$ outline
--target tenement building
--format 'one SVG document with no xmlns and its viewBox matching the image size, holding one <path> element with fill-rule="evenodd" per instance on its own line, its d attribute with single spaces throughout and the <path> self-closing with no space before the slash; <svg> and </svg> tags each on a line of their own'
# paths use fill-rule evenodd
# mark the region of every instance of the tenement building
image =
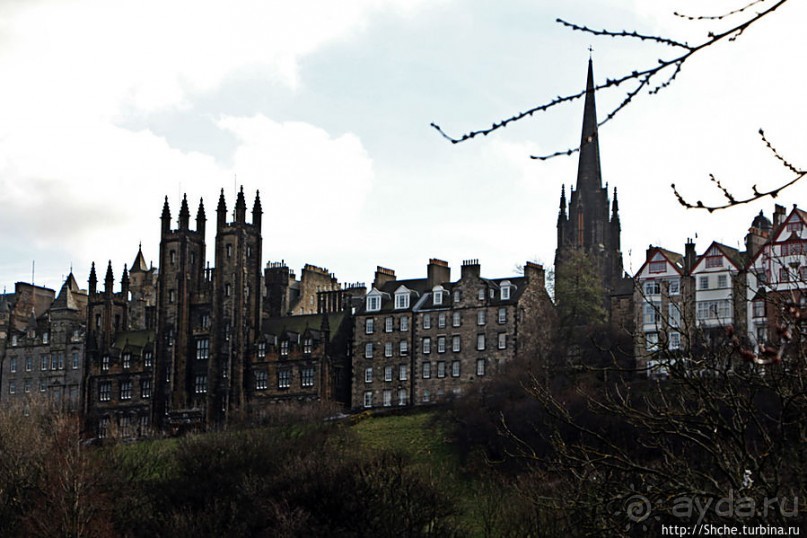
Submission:
<svg viewBox="0 0 807 538">
<path fill-rule="evenodd" d="M 551 303 L 545 287 L 543 266 L 527 262 L 523 276 L 491 279 L 482 277 L 478 260 L 463 261 L 460 278 L 452 282 L 449 265 L 440 259 L 430 259 L 426 278 L 398 280 L 393 270 L 378 266 L 372 287 L 355 316 L 352 408 L 362 408 L 425 405 L 459 395 L 470 386 L 500 372 L 522 352 L 532 348 L 525 344 L 535 335 L 530 330 L 538 317 L 545 324 L 551 321 Z"/>
</svg>

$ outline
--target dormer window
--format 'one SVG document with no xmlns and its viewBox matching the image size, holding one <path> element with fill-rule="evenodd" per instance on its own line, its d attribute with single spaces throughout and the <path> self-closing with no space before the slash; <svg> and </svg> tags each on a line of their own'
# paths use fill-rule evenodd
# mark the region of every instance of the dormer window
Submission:
<svg viewBox="0 0 807 538">
<path fill-rule="evenodd" d="M 313 340 L 310 338 L 306 338 L 303 342 L 303 353 L 309 356 L 312 352 L 313 344 Z"/>
<path fill-rule="evenodd" d="M 410 291 L 403 286 L 396 291 L 395 296 L 395 309 L 408 309 L 410 304 Z"/>
<path fill-rule="evenodd" d="M 501 299 L 504 300 L 509 300 L 510 298 L 512 285 L 509 281 L 505 281 L 501 283 Z"/>
<path fill-rule="evenodd" d="M 433 305 L 443 305 L 443 297 L 446 289 L 439 285 L 434 287 L 432 291 L 433 293 Z"/>
<path fill-rule="evenodd" d="M 381 307 L 381 296 L 377 294 L 367 295 L 366 304 L 366 311 L 379 311 Z"/>
<path fill-rule="evenodd" d="M 288 356 L 289 352 L 289 341 L 287 340 L 282 340 L 280 346 L 280 353 L 281 357 L 285 357 Z"/>
</svg>

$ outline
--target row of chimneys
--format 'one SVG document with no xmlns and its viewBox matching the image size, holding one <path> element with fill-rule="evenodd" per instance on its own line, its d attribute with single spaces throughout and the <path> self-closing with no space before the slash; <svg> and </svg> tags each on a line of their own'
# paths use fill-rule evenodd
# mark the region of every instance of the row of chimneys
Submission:
<svg viewBox="0 0 807 538">
<path fill-rule="evenodd" d="M 451 281 L 451 271 L 447 262 L 436 258 L 431 258 L 427 266 L 427 287 L 430 289 L 440 284 Z M 379 289 L 387 283 L 396 280 L 395 271 L 381 266 L 377 266 L 373 283 L 374 289 Z M 463 260 L 461 268 L 461 278 L 464 279 L 471 277 L 480 278 L 481 274 L 481 269 L 478 259 Z M 528 261 L 524 267 L 524 275 L 530 278 L 539 278 L 543 285 L 544 269 L 542 265 Z"/>
</svg>

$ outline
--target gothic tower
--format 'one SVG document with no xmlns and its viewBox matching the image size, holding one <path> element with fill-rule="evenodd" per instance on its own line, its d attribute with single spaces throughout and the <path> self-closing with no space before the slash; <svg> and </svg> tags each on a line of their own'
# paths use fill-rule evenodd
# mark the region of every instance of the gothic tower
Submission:
<svg viewBox="0 0 807 538">
<path fill-rule="evenodd" d="M 181 202 L 177 229 L 171 229 L 171 215 L 167 197 L 166 197 L 161 218 L 161 232 L 158 281 L 156 359 L 154 406 L 154 424 L 161 424 L 166 414 L 192 409 L 204 409 L 206 402 L 206 393 L 200 392 L 199 376 L 207 376 L 207 361 L 198 365 L 196 353 L 197 339 L 193 330 L 199 326 L 194 306 L 204 301 L 208 284 L 204 267 L 205 255 L 205 226 L 204 209 L 200 201 L 196 231 L 189 228 L 190 214 L 186 197 Z"/>
<path fill-rule="evenodd" d="M 562 187 L 557 228 L 557 247 L 555 257 L 556 278 L 562 278 L 566 269 L 564 265 L 573 250 L 580 250 L 592 259 L 600 277 L 605 294 L 604 305 L 608 306 L 608 297 L 616 291 L 623 274 L 620 234 L 621 228 L 615 187 L 613 204 L 609 199 L 607 186 L 603 187 L 599 153 L 598 130 L 592 60 L 589 59 L 577 179 L 576 188 L 570 192 L 568 205 L 564 186 Z M 564 297 L 556 297 L 557 302 L 562 302 Z"/>
<path fill-rule="evenodd" d="M 261 228 L 262 210 L 259 193 L 255 196 L 251 224 L 246 221 L 246 204 L 242 187 L 237 195 L 233 222 L 227 223 L 226 206 L 223 189 L 218 203 L 215 251 L 215 281 L 213 299 L 213 344 L 208 376 L 210 381 L 207 412 L 208 422 L 242 419 L 246 410 L 245 402 L 247 385 L 251 373 L 248 369 L 260 328 L 262 288 L 261 277 Z"/>
</svg>

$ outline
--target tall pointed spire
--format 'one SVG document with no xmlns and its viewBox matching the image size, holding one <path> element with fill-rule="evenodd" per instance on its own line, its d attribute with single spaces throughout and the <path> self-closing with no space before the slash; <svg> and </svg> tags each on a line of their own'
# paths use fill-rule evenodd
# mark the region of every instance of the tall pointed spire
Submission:
<svg viewBox="0 0 807 538">
<path fill-rule="evenodd" d="M 595 87 L 593 73 L 593 63 L 590 57 L 588 67 L 583 123 L 581 137 L 577 184 L 577 191 L 593 192 L 602 186 L 598 139 L 598 127 L 595 98 Z"/>
<path fill-rule="evenodd" d="M 200 233 L 204 238 L 206 219 L 206 215 L 202 198 L 200 198 L 199 207 L 198 205 L 196 220 L 196 231 Z"/>
<path fill-rule="evenodd" d="M 88 279 L 89 287 L 89 293 L 92 294 L 96 293 L 97 289 L 97 278 L 96 274 L 95 265 L 92 261 L 90 274 Z"/>
<path fill-rule="evenodd" d="M 612 206 L 612 220 L 618 220 L 619 218 L 619 210 L 617 194 L 617 189 L 618 188 L 614 187 L 614 190 Z"/>
<path fill-rule="evenodd" d="M 566 219 L 567 215 L 566 213 L 567 203 L 565 192 L 565 184 L 562 184 L 562 189 L 560 201 L 560 207 L 559 218 Z"/>
<path fill-rule="evenodd" d="M 165 199 L 161 217 L 162 229 L 163 233 L 168 233 L 170 230 L 170 220 L 171 218 L 169 205 L 167 196 L 165 196 Z"/>
<path fill-rule="evenodd" d="M 259 191 L 256 191 L 256 195 L 252 211 L 252 223 L 255 227 L 260 229 L 261 225 L 262 208 Z"/>
<path fill-rule="evenodd" d="M 110 259 L 108 266 L 105 278 L 105 287 L 104 291 L 111 294 L 113 291 L 113 287 L 114 279 L 111 261 Z"/>
</svg>

